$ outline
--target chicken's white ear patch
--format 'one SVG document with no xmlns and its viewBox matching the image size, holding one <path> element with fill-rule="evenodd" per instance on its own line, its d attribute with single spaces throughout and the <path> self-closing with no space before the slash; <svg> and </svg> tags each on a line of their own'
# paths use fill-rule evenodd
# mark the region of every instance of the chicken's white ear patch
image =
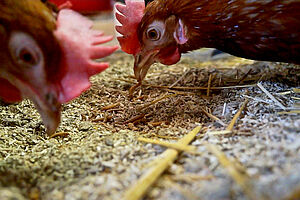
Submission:
<svg viewBox="0 0 300 200">
<path fill-rule="evenodd" d="M 181 19 L 179 19 L 178 23 L 174 32 L 174 37 L 177 43 L 180 44 L 185 44 L 188 40 L 187 36 L 186 35 L 186 28 L 183 23 Z"/>
</svg>

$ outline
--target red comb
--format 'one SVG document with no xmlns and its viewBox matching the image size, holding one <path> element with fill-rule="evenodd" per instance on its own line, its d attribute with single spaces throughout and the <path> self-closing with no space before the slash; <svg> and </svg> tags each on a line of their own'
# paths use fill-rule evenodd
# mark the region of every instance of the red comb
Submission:
<svg viewBox="0 0 300 200">
<path fill-rule="evenodd" d="M 63 52 L 63 56 L 60 68 L 61 78 L 58 83 L 59 87 L 59 102 L 62 103 L 69 101 L 78 96 L 84 91 L 88 89 L 91 85 L 89 78 L 91 76 L 101 72 L 108 67 L 108 63 L 100 63 L 91 60 L 102 58 L 111 54 L 119 47 L 115 46 L 96 46 L 96 45 L 108 42 L 114 37 L 110 36 L 104 36 L 101 31 L 92 30 L 93 22 L 87 18 L 69 9 L 64 9 L 59 12 L 57 22 L 57 29 L 54 34 L 59 42 Z"/>
<path fill-rule="evenodd" d="M 138 26 L 143 16 L 145 8 L 145 4 L 144 0 L 125 0 L 126 5 L 120 4 L 116 4 L 116 9 L 121 13 L 116 12 L 116 17 L 118 21 L 123 25 L 121 26 L 116 26 L 116 30 L 123 36 L 121 36 L 117 38 L 120 44 L 123 51 L 129 54 L 131 54 L 135 55 L 140 49 L 140 44 L 138 40 L 137 31 Z"/>
</svg>

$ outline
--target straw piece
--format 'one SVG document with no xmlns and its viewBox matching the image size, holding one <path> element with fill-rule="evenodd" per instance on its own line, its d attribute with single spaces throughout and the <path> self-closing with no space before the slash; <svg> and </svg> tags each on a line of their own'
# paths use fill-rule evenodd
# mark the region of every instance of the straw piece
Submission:
<svg viewBox="0 0 300 200">
<path fill-rule="evenodd" d="M 294 93 L 300 93 L 300 88 L 294 88 L 292 89 Z"/>
<path fill-rule="evenodd" d="M 290 110 L 292 111 L 288 111 L 278 112 L 279 115 L 284 115 L 285 114 L 289 115 L 296 114 L 300 114 L 300 110 Z"/>
<path fill-rule="evenodd" d="M 223 117 L 225 115 L 227 106 L 227 105 L 226 101 L 223 106 L 222 115 Z"/>
<path fill-rule="evenodd" d="M 146 96 L 144 95 L 140 96 L 139 96 L 133 99 L 134 102 L 138 100 L 142 100 L 146 98 Z"/>
<path fill-rule="evenodd" d="M 257 97 L 253 97 L 248 95 L 242 95 L 243 97 L 254 100 L 255 101 L 261 102 L 264 103 L 268 104 L 270 103 L 262 99 Z"/>
<path fill-rule="evenodd" d="M 291 94 L 293 92 L 291 91 L 287 91 L 285 92 L 281 92 L 276 94 L 283 95 L 283 96 L 286 95 Z"/>
<path fill-rule="evenodd" d="M 300 98 L 298 97 L 290 97 L 295 100 L 300 100 Z"/>
<path fill-rule="evenodd" d="M 198 94 L 197 94 L 196 90 L 195 92 L 191 91 L 193 92 L 181 91 L 169 89 L 166 89 L 167 92 L 176 93 L 178 95 L 189 95 L 187 96 L 196 95 L 200 95 Z"/>
<path fill-rule="evenodd" d="M 103 117 L 92 120 L 92 122 L 104 122 L 104 123 L 112 119 L 113 117 L 109 115 L 106 115 Z"/>
<path fill-rule="evenodd" d="M 132 98 L 133 98 L 133 94 L 136 89 L 137 88 L 143 84 L 140 82 L 139 82 L 137 83 L 130 88 L 129 91 L 129 97 Z"/>
<path fill-rule="evenodd" d="M 125 199 L 128 200 L 136 200 L 140 199 L 145 195 L 147 191 L 159 177 L 174 161 L 177 157 L 179 153 L 177 150 L 172 149 L 168 149 L 158 158 L 156 158 L 160 160 L 158 161 L 154 161 L 158 163 L 142 176 L 140 178 L 133 186 L 126 191 L 125 195 Z M 181 139 L 177 143 L 185 146 L 189 144 L 201 130 L 201 126 L 198 126 L 185 136 Z"/>
<path fill-rule="evenodd" d="M 180 151 L 185 151 L 189 152 L 190 151 L 194 151 L 195 149 L 195 147 L 193 146 L 182 146 L 181 144 L 175 143 L 171 143 L 163 141 L 150 139 L 148 138 L 143 138 L 141 137 L 137 139 L 138 141 L 148 143 L 155 144 L 165 147 L 174 149 Z"/>
<path fill-rule="evenodd" d="M 147 115 L 145 114 L 140 114 L 140 115 L 132 117 L 132 118 L 124 122 L 124 124 L 132 123 L 138 120 L 142 119 Z"/>
<path fill-rule="evenodd" d="M 101 108 L 102 112 L 103 111 L 107 110 L 112 109 L 120 105 L 120 102 L 117 103 L 113 104 L 112 104 Z"/>
<path fill-rule="evenodd" d="M 210 74 L 209 77 L 208 81 L 207 94 L 208 98 L 210 95 L 210 91 L 212 78 L 212 74 Z"/>
<path fill-rule="evenodd" d="M 270 99 L 278 105 L 281 109 L 286 110 L 286 107 L 281 104 L 272 94 L 265 89 L 261 83 L 257 83 L 257 85 Z"/>
<path fill-rule="evenodd" d="M 173 87 L 182 80 L 190 71 L 191 70 L 186 70 L 184 74 L 176 81 L 169 87 L 171 88 Z"/>
<path fill-rule="evenodd" d="M 230 123 L 226 129 L 227 131 L 231 131 L 232 133 L 235 124 L 237 120 L 241 114 L 242 112 L 245 108 L 249 100 L 247 99 L 246 99 L 239 110 L 235 115 Z"/>
<path fill-rule="evenodd" d="M 205 109 L 201 108 L 202 111 L 209 117 L 213 120 L 218 122 L 223 126 L 225 126 L 225 124 L 217 117 L 206 111 Z"/>
<path fill-rule="evenodd" d="M 206 134 L 211 135 L 227 135 L 232 133 L 232 131 L 230 130 L 222 130 L 220 131 L 214 131 L 206 132 Z"/>
<path fill-rule="evenodd" d="M 250 68 L 248 72 L 245 74 L 243 76 L 238 82 L 237 84 L 239 84 L 243 82 L 252 71 L 252 68 Z"/>
<path fill-rule="evenodd" d="M 156 85 L 146 84 L 142 83 L 141 86 L 145 86 L 155 88 L 167 89 L 184 90 L 206 90 L 209 88 L 205 87 L 189 87 L 173 86 L 175 87 L 168 86 L 164 86 Z M 231 86 L 215 87 L 211 87 L 210 90 L 217 90 L 228 89 L 239 88 L 243 88 L 254 87 L 258 85 L 256 84 L 251 84 L 249 85 L 237 85 Z M 119 78 L 118 80 L 123 81 L 128 83 L 137 84 L 135 83 L 137 82 L 124 79 Z"/>
<path fill-rule="evenodd" d="M 226 156 L 216 145 L 210 144 L 206 144 L 206 148 L 217 157 L 220 163 L 229 173 L 229 174 L 235 181 L 243 190 L 248 197 L 252 200 L 262 199 L 262 198 L 257 196 L 254 192 L 253 188 L 253 184 L 251 180 L 248 175 L 240 172 L 237 168 L 237 164 L 235 164 L 229 160 Z"/>
<path fill-rule="evenodd" d="M 153 105 L 158 102 L 171 97 L 176 96 L 177 96 L 176 92 L 175 94 L 166 94 L 161 97 L 160 97 L 149 103 L 144 105 L 137 110 L 142 111 L 144 110 L 152 105 Z"/>
<path fill-rule="evenodd" d="M 237 85 L 231 86 L 215 87 L 211 87 L 210 90 L 216 90 L 229 89 L 240 88 L 255 87 L 256 85 L 257 84 L 253 84 L 249 85 Z M 169 89 L 176 89 L 185 90 L 183 89 L 190 90 L 206 90 L 209 88 L 205 87 L 173 87 Z M 151 87 L 152 86 L 153 88 L 153 86 L 153 85 L 151 85 L 147 84 L 147 85 Z M 159 88 L 161 86 L 155 86 L 155 84 L 154 87 L 155 87 Z M 167 85 L 166 87 L 162 87 L 165 88 L 169 88 Z"/>
<path fill-rule="evenodd" d="M 155 127 L 158 126 L 164 125 L 168 125 L 170 123 L 167 121 L 159 121 L 155 122 L 148 122 L 148 125 L 151 126 Z"/>
</svg>

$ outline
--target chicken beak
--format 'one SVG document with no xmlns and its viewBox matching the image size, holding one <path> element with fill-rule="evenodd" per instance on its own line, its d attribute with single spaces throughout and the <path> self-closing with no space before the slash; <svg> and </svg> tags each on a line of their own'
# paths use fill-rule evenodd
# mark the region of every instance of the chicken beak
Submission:
<svg viewBox="0 0 300 200">
<path fill-rule="evenodd" d="M 14 78 L 14 85 L 21 91 L 23 96 L 30 99 L 34 104 L 40 115 L 46 128 L 46 133 L 50 136 L 55 132 L 60 122 L 60 117 L 61 105 L 59 101 L 58 100 L 58 93 L 56 92 L 56 88 L 52 86 L 53 85 L 49 83 L 42 86 L 36 84 L 25 82 L 21 80 L 16 78 L 15 80 Z"/>
<path fill-rule="evenodd" d="M 159 50 L 152 50 L 154 51 L 142 52 L 135 55 L 134 68 L 134 72 L 135 76 L 138 81 L 138 82 L 142 82 L 142 81 L 145 77 L 148 71 L 151 66 L 155 61 L 156 56 L 159 52 Z"/>
<path fill-rule="evenodd" d="M 50 92 L 42 96 L 33 96 L 29 98 L 34 102 L 35 106 L 39 112 L 46 128 L 46 133 L 50 136 L 55 132 L 60 122 L 61 105 L 58 101 L 58 96 L 53 93 Z"/>
</svg>

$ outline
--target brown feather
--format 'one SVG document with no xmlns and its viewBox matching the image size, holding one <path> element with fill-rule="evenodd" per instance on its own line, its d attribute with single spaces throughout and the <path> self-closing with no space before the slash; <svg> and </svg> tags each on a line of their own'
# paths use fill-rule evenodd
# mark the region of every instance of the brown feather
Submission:
<svg viewBox="0 0 300 200">
<path fill-rule="evenodd" d="M 258 60 L 262 60 L 288 62 L 300 64 L 300 0 L 269 0 L 265 1 L 259 0 L 171 0 L 156 0 L 148 4 L 138 30 L 140 41 L 143 47 L 142 37 L 148 25 L 156 20 L 166 21 L 170 16 L 174 15 L 177 19 L 181 19 L 185 25 L 187 30 L 188 42 L 182 45 L 178 45 L 179 51 L 183 53 L 203 47 L 213 47 L 223 51 L 238 56 Z M 174 41 L 168 41 L 159 48 L 163 49 L 170 45 L 174 45 Z"/>
</svg>

